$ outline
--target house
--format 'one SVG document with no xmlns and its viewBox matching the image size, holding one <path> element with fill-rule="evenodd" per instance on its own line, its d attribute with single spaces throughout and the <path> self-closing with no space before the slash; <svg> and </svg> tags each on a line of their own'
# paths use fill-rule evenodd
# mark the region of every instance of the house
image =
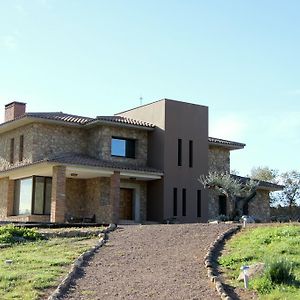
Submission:
<svg viewBox="0 0 300 300">
<path fill-rule="evenodd" d="M 56 112 L 35 113 L 26 111 L 26 103 L 14 102 L 5 105 L 5 121 L 0 126 L 0 221 L 53 222 L 61 223 L 79 218 L 89 218 L 93 215 L 98 223 L 118 223 L 123 220 L 135 222 L 155 221 L 160 222 L 174 217 L 181 222 L 205 222 L 221 213 L 226 214 L 229 207 L 220 196 L 203 189 L 197 179 L 202 174 L 207 174 L 209 170 L 230 172 L 230 151 L 244 148 L 245 144 L 208 137 L 208 107 L 165 99 L 110 116 L 85 117 Z M 248 212 L 264 221 L 269 219 L 269 192 L 278 189 L 276 185 L 261 183 L 255 199 L 249 203 Z"/>
</svg>

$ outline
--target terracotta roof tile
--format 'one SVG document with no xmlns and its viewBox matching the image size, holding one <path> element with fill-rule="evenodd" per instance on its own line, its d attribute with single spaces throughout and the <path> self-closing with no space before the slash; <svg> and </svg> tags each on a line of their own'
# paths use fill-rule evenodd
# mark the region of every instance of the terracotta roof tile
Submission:
<svg viewBox="0 0 300 300">
<path fill-rule="evenodd" d="M 66 164 L 79 165 L 98 167 L 113 169 L 132 170 L 144 172 L 158 173 L 162 173 L 162 171 L 160 170 L 148 167 L 141 166 L 137 166 L 123 162 L 119 162 L 105 161 L 90 157 L 90 156 L 79 154 L 69 153 L 65 153 L 67 154 L 63 154 L 49 158 L 45 160 L 49 162 L 54 162 Z"/>
<path fill-rule="evenodd" d="M 245 144 L 244 143 L 240 143 L 232 141 L 221 139 L 212 137 L 208 137 L 208 142 L 211 144 L 217 144 L 227 146 L 229 146 L 237 148 L 244 148 L 245 146 Z"/>
</svg>

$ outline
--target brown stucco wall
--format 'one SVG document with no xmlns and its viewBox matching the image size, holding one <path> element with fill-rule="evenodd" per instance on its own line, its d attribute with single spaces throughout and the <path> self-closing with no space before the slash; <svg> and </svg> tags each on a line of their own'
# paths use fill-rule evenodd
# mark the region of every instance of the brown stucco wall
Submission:
<svg viewBox="0 0 300 300">
<path fill-rule="evenodd" d="M 194 222 L 207 220 L 207 192 L 202 189 L 202 217 L 197 219 L 197 190 L 202 188 L 196 179 L 202 174 L 206 174 L 208 170 L 208 163 L 207 159 L 208 153 L 208 107 L 165 99 L 118 114 L 141 120 L 146 121 L 156 125 L 155 131 L 149 134 L 148 160 L 149 165 L 163 170 L 164 174 L 164 178 L 159 181 L 149 183 L 148 188 L 148 220 L 162 221 L 173 217 L 173 187 L 178 188 L 178 214 L 177 219 L 181 222 Z M 183 146 L 182 152 L 183 166 L 177 167 L 177 139 L 182 139 Z M 193 158 L 194 163 L 191 169 L 188 165 L 188 147 L 189 140 L 193 141 Z M 181 196 L 183 187 L 186 189 L 186 217 L 182 217 L 182 201 Z"/>
</svg>

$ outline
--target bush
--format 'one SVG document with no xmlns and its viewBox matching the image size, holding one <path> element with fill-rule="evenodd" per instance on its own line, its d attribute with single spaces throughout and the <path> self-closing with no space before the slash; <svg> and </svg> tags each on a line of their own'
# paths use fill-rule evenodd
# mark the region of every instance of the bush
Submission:
<svg viewBox="0 0 300 300">
<path fill-rule="evenodd" d="M 293 274 L 293 267 L 292 263 L 291 263 L 285 259 L 279 259 L 281 260 L 274 261 L 267 263 L 267 265 L 265 273 L 267 277 L 273 283 L 278 284 L 287 283 L 291 283 L 295 280 L 295 276 Z"/>
<path fill-rule="evenodd" d="M 18 242 L 33 241 L 37 240 L 42 239 L 42 235 L 34 230 L 32 229 L 27 228 L 23 227 L 17 227 L 13 225 L 8 225 L 0 227 L 0 243 L 8 243 L 10 244 Z"/>
</svg>

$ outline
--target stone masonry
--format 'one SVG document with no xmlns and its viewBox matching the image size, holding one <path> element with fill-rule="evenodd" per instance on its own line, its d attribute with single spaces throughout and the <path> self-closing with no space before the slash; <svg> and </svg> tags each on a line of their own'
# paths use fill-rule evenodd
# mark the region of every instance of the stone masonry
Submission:
<svg viewBox="0 0 300 300">
<path fill-rule="evenodd" d="M 54 166 L 53 168 L 52 187 L 51 208 L 51 216 L 50 221 L 60 223 L 65 221 L 66 205 L 66 167 L 64 166 Z"/>
</svg>

